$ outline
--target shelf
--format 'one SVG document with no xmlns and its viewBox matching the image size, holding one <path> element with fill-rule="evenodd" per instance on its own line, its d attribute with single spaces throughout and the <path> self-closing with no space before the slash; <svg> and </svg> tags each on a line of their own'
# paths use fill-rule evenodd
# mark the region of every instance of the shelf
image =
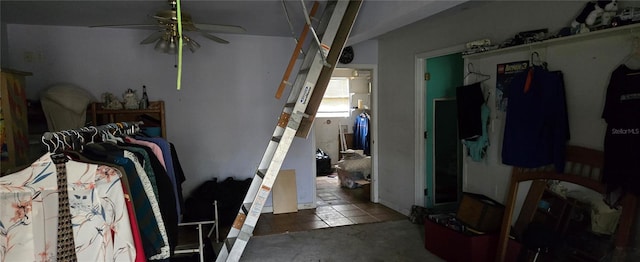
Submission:
<svg viewBox="0 0 640 262">
<path fill-rule="evenodd" d="M 463 58 L 477 58 L 511 52 L 514 52 L 526 50 L 532 50 L 536 48 L 542 48 L 553 45 L 567 44 L 591 39 L 631 33 L 640 32 L 640 22 L 635 24 L 633 24 L 610 28 L 594 31 L 586 33 L 573 35 L 564 37 L 554 38 L 542 41 L 526 44 L 497 49 L 489 51 L 471 54 L 463 56 Z"/>
<path fill-rule="evenodd" d="M 100 125 L 117 122 L 138 121 L 145 117 L 152 119 L 149 121 L 143 120 L 146 126 L 159 126 L 161 129 L 161 136 L 166 139 L 166 129 L 165 118 L 164 101 L 149 101 L 149 109 L 102 109 L 102 103 L 93 103 L 89 105 L 88 114 L 91 118 L 93 125 Z M 157 123 L 150 123 L 155 122 Z"/>
</svg>

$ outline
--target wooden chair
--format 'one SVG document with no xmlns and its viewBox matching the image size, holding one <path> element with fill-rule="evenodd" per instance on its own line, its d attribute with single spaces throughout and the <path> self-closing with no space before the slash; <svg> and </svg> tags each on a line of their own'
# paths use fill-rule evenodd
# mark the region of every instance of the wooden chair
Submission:
<svg viewBox="0 0 640 262">
<path fill-rule="evenodd" d="M 549 166 L 535 169 L 514 167 L 512 173 L 509 191 L 507 197 L 501 230 L 499 237 L 496 260 L 500 262 L 505 260 L 508 243 L 519 183 L 526 181 L 533 181 L 532 187 L 536 183 L 545 182 L 548 180 L 554 180 L 563 181 L 580 185 L 605 195 L 606 191 L 606 187 L 602 182 L 603 152 L 596 150 L 578 146 L 567 146 L 565 172 L 561 173 L 556 172 L 553 166 Z M 635 218 L 637 203 L 636 195 L 630 194 L 626 194 L 621 202 L 622 210 L 615 238 L 615 245 L 617 250 L 624 250 L 628 245 L 631 232 L 631 228 Z M 514 225 L 514 230 L 521 230 L 522 221 L 517 229 Z"/>
</svg>

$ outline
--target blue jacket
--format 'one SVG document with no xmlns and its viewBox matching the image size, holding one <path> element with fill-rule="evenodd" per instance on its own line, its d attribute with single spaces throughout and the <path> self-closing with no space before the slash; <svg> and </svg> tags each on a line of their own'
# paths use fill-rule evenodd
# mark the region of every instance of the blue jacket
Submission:
<svg viewBox="0 0 640 262">
<path fill-rule="evenodd" d="M 562 72 L 558 71 L 551 72 L 539 66 L 531 68 L 533 74 L 529 90 L 525 92 L 525 86 L 528 74 L 528 70 L 515 76 L 508 88 L 508 102 L 502 149 L 502 160 L 503 164 L 521 167 L 532 168 L 553 164 L 558 172 L 564 172 L 565 152 L 566 142 L 569 138 L 569 128 Z"/>
</svg>

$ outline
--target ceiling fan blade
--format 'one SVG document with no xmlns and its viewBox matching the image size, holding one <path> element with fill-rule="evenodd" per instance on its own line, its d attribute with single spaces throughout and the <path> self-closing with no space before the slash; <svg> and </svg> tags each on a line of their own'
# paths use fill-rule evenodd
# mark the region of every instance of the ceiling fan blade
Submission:
<svg viewBox="0 0 640 262">
<path fill-rule="evenodd" d="M 163 31 L 157 31 L 150 35 L 142 41 L 139 43 L 143 45 L 146 44 L 150 44 L 155 42 L 163 36 L 165 32 Z"/>
<path fill-rule="evenodd" d="M 226 33 L 245 33 L 246 31 L 243 27 L 239 26 L 231 25 L 209 24 L 195 24 L 195 27 L 199 29 L 201 31 L 209 32 Z"/>
<path fill-rule="evenodd" d="M 158 24 L 126 24 L 124 25 L 106 25 L 90 26 L 88 27 L 95 28 L 105 27 L 108 28 L 116 28 L 135 29 L 155 30 L 157 30 L 159 26 Z"/>
<path fill-rule="evenodd" d="M 230 43 L 229 42 L 223 39 L 218 37 L 205 32 L 200 32 L 202 35 L 210 39 L 211 40 L 215 41 L 219 43 L 226 44 Z"/>
</svg>

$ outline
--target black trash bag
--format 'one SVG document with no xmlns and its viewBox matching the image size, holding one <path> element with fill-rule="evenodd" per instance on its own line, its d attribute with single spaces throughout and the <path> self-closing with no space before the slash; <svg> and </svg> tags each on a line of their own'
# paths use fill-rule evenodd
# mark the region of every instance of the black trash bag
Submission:
<svg viewBox="0 0 640 262">
<path fill-rule="evenodd" d="M 322 159 L 329 158 L 329 155 L 325 153 L 322 149 L 318 148 L 316 152 L 316 159 Z"/>
<path fill-rule="evenodd" d="M 230 177 L 221 182 L 217 182 L 216 178 L 205 182 L 198 187 L 185 201 L 186 210 L 184 211 L 183 222 L 206 221 L 214 219 L 213 202 L 217 200 L 218 212 L 218 225 L 223 228 L 231 226 L 237 214 L 247 192 L 251 184 L 252 179 L 238 180 Z"/>
<path fill-rule="evenodd" d="M 231 177 L 230 177 L 218 184 L 218 189 L 214 194 L 215 198 L 218 202 L 219 226 L 223 227 L 230 227 L 235 219 L 241 206 L 245 196 L 253 180 L 250 178 L 243 180 L 237 180 Z"/>
<path fill-rule="evenodd" d="M 209 221 L 214 219 L 214 210 L 213 203 L 216 198 L 215 194 L 218 190 L 218 182 L 216 177 L 211 180 L 206 181 L 196 188 L 185 201 L 185 209 L 183 212 L 183 222 Z"/>
<path fill-rule="evenodd" d="M 330 174 L 334 171 L 333 170 L 331 166 L 331 159 L 328 154 L 325 153 L 322 149 L 318 148 L 316 152 L 316 174 L 317 176 L 321 176 Z"/>
</svg>

